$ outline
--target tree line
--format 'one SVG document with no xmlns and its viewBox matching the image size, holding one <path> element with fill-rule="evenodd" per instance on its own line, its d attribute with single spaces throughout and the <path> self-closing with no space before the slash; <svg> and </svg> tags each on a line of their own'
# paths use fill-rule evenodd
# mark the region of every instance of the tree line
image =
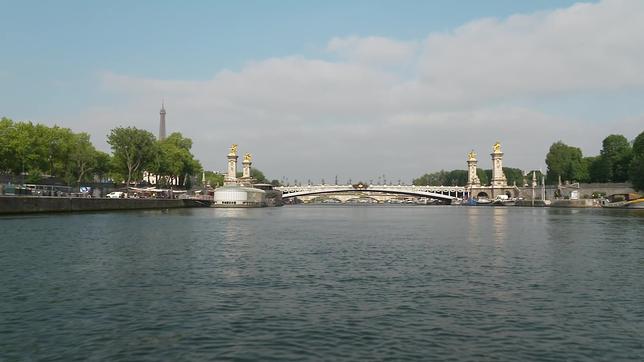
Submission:
<svg viewBox="0 0 644 362">
<path fill-rule="evenodd" d="M 103 182 L 109 180 L 117 183 L 124 182 L 128 185 L 132 182 L 142 180 L 144 170 L 153 175 L 157 184 L 162 185 L 178 184 L 190 188 L 190 177 L 202 172 L 202 166 L 191 153 L 192 141 L 178 133 L 173 133 L 163 140 L 158 140 L 151 132 L 131 127 L 120 127 L 113 129 L 106 139 L 112 150 L 110 154 L 97 150 L 90 140 L 89 133 L 74 133 L 69 129 L 56 126 L 50 127 L 30 122 L 16 122 L 3 117 L 0 121 L 0 173 L 11 175 L 21 175 L 26 182 L 36 183 L 44 178 L 53 177 L 58 178 L 68 185 L 79 185 L 84 182 Z"/>
<path fill-rule="evenodd" d="M 598 156 L 583 157 L 582 150 L 559 141 L 552 144 L 546 157 L 547 172 L 546 177 L 546 184 L 558 184 L 559 180 L 566 181 L 588 183 L 611 183 L 630 182 L 636 190 L 644 190 L 644 132 L 642 132 L 630 143 L 624 135 L 609 135 L 602 141 L 602 148 Z M 412 181 L 414 185 L 447 186 L 466 186 L 468 171 L 458 169 L 449 171 L 442 170 L 437 172 L 427 173 Z M 531 175 L 524 176 L 522 171 L 516 168 L 504 167 L 503 170 L 506 176 L 508 184 L 520 186 L 531 183 Z M 492 169 L 485 170 L 478 168 L 477 175 L 483 185 L 490 184 Z M 541 171 L 536 171 L 537 183 L 541 183 Z"/>
<path fill-rule="evenodd" d="M 636 190 L 644 190 L 644 132 L 642 132 L 630 143 L 625 136 L 615 134 L 607 136 L 602 142 L 602 148 L 598 156 L 584 157 L 580 149 L 566 144 L 561 141 L 556 142 L 552 144 L 546 157 L 547 173 L 547 183 L 556 184 L 559 180 L 584 183 L 631 182 Z"/>
<path fill-rule="evenodd" d="M 443 170 L 431 173 L 427 173 L 416 179 L 413 179 L 412 184 L 419 186 L 466 186 L 468 179 L 468 170 L 457 169 L 449 171 Z M 525 179 L 523 173 L 520 169 L 508 167 L 503 167 L 504 174 L 505 174 L 509 185 L 523 186 L 526 180 Z M 490 184 L 492 177 L 492 170 L 477 168 L 477 175 L 482 185 Z"/>
</svg>

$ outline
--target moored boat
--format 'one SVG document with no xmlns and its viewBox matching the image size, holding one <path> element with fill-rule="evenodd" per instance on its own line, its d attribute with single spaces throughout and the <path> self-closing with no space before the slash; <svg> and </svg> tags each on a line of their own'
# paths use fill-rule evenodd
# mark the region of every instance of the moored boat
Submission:
<svg viewBox="0 0 644 362">
<path fill-rule="evenodd" d="M 491 205 L 493 201 L 487 198 L 480 197 L 476 199 L 475 200 L 475 205 L 480 206 L 487 205 Z"/>
<path fill-rule="evenodd" d="M 516 199 L 510 198 L 509 196 L 505 195 L 498 195 L 492 203 L 493 206 L 514 206 L 516 202 Z"/>
<path fill-rule="evenodd" d="M 601 206 L 605 208 L 615 208 L 638 209 L 644 209 L 644 198 L 639 195 L 634 193 L 628 194 L 616 194 L 608 196 L 604 201 Z"/>
</svg>

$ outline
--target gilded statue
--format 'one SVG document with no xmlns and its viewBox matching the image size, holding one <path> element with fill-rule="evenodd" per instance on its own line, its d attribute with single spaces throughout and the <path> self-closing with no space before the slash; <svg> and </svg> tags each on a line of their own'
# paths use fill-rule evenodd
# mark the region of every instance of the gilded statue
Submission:
<svg viewBox="0 0 644 362">
<path fill-rule="evenodd" d="M 230 154 L 235 155 L 237 155 L 237 151 L 238 145 L 236 144 L 232 144 L 231 148 L 230 149 Z"/>
<path fill-rule="evenodd" d="M 252 158 L 252 157 L 250 153 L 246 153 L 244 156 L 244 162 L 250 162 Z"/>
<path fill-rule="evenodd" d="M 497 153 L 500 152 L 501 152 L 501 145 L 498 141 L 494 144 L 493 148 L 493 152 Z"/>
<path fill-rule="evenodd" d="M 468 153 L 468 159 L 471 160 L 475 160 L 477 155 L 474 151 L 473 149 L 472 151 Z"/>
</svg>

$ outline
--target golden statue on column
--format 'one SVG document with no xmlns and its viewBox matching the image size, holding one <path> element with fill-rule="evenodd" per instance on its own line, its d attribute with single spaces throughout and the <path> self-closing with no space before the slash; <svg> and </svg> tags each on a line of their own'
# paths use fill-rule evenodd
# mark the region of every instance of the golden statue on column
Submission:
<svg viewBox="0 0 644 362">
<path fill-rule="evenodd" d="M 501 146 L 500 142 L 497 141 L 493 146 L 493 152 L 496 153 L 500 153 L 501 151 Z"/>
<path fill-rule="evenodd" d="M 231 148 L 230 149 L 230 153 L 228 154 L 233 155 L 237 155 L 237 151 L 238 145 L 236 144 L 232 144 Z"/>
</svg>

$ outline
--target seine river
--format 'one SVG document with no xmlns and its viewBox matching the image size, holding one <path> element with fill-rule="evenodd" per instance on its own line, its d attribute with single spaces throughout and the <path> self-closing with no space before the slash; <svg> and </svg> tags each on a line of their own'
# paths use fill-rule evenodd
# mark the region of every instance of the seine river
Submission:
<svg viewBox="0 0 644 362">
<path fill-rule="evenodd" d="M 191 209 L 156 211 L 87 213 L 0 217 L 0 360 L 118 361 L 251 360 L 541 360 L 642 360 L 644 356 L 644 212 L 615 210 L 425 206 L 393 207 L 289 206 L 259 209 Z"/>
</svg>

